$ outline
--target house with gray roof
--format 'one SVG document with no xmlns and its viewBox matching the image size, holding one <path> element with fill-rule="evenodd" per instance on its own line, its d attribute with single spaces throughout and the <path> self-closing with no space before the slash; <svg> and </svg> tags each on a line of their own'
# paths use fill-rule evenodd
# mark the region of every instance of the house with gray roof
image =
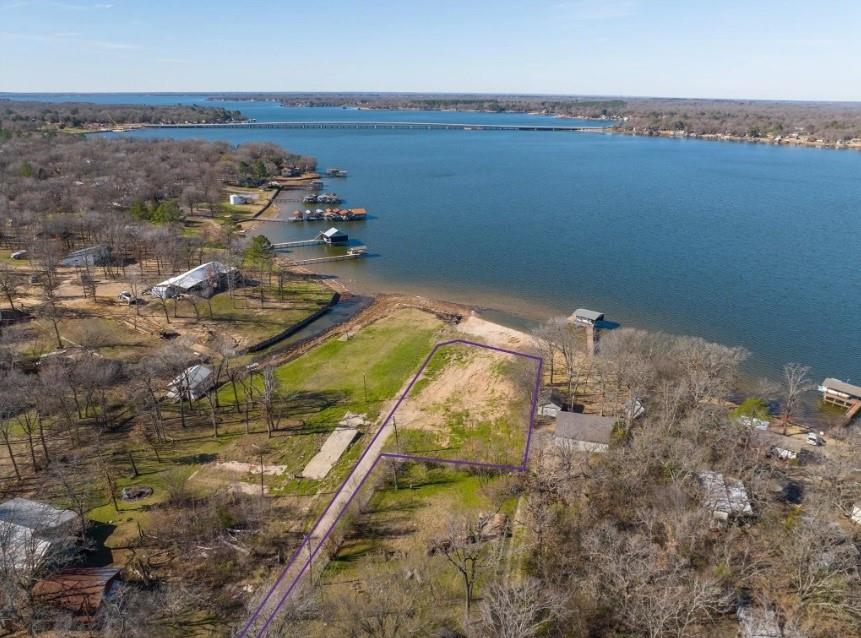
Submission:
<svg viewBox="0 0 861 638">
<path fill-rule="evenodd" d="M 174 400 L 178 400 L 182 399 L 190 401 L 194 401 L 204 396 L 209 389 L 211 389 L 215 382 L 213 369 L 208 366 L 201 364 L 197 364 L 187 368 L 179 375 L 168 384 L 168 396 Z"/>
<path fill-rule="evenodd" d="M 65 543 L 70 543 L 80 519 L 76 513 L 70 510 L 59 509 L 45 503 L 23 498 L 15 498 L 0 504 L 0 563 L 5 567 L 17 569 L 35 569 L 50 551 Z"/>
<path fill-rule="evenodd" d="M 568 412 L 558 412 L 556 417 L 555 436 L 555 443 L 560 446 L 578 451 L 591 452 L 605 452 L 608 448 L 611 440 L 613 427 L 617 419 L 613 417 L 605 417 L 597 415 Z"/>
<path fill-rule="evenodd" d="M 216 291 L 221 287 L 224 277 L 236 270 L 216 261 L 212 261 L 200 265 L 184 273 L 172 277 L 153 286 L 149 291 L 152 296 L 165 299 L 193 292 L 207 293 Z"/>
</svg>

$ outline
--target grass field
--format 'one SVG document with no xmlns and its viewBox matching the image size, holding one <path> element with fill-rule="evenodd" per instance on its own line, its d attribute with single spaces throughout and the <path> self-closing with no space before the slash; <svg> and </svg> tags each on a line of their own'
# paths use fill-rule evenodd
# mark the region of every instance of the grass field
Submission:
<svg viewBox="0 0 861 638">
<path fill-rule="evenodd" d="M 354 592 L 373 591 L 373 581 L 385 571 L 401 579 L 408 573 L 418 574 L 418 584 L 402 581 L 415 597 L 415 613 L 426 613 L 439 626 L 458 626 L 463 615 L 463 586 L 458 573 L 440 554 L 430 556 L 428 547 L 448 533 L 450 521 L 477 521 L 479 517 L 499 513 L 512 519 L 518 499 L 510 491 L 509 476 L 496 474 L 476 474 L 470 471 L 446 466 L 412 463 L 397 464 L 397 487 L 392 477 L 393 468 L 384 462 L 377 470 L 380 485 L 361 514 L 357 515 L 346 532 L 345 540 L 320 577 L 317 589 L 323 604 L 355 596 Z M 477 595 L 481 593 L 481 584 L 491 576 L 503 572 L 509 565 L 510 539 L 504 536 L 483 544 L 479 561 Z M 307 627 L 308 635 L 325 635 L 325 627 Z"/>
</svg>

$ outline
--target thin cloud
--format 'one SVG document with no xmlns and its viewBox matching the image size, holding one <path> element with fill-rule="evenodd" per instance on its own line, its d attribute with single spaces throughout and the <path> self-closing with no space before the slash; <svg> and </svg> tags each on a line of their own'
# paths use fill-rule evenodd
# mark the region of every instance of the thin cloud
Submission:
<svg viewBox="0 0 861 638">
<path fill-rule="evenodd" d="M 24 41 L 41 43 L 46 44 L 58 44 L 63 45 L 70 44 L 97 49 L 122 50 L 140 49 L 142 47 L 137 44 L 79 37 L 80 34 L 72 33 L 61 33 L 43 34 L 12 32 L 0 32 L 0 37 Z"/>
<path fill-rule="evenodd" d="M 564 19 L 575 21 L 596 21 L 621 19 L 633 16 L 637 13 L 638 3 L 634 0 L 572 0 L 556 4 L 555 7 Z"/>
<path fill-rule="evenodd" d="M 28 7 L 47 7 L 81 12 L 99 10 L 107 10 L 112 9 L 114 5 L 105 3 L 87 4 L 81 4 L 43 0 L 12 0 L 0 4 L 0 10 L 4 10 Z"/>
</svg>

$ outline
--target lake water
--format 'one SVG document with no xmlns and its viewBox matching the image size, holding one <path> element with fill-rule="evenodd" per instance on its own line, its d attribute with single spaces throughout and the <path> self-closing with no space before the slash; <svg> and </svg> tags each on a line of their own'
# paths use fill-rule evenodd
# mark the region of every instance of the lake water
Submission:
<svg viewBox="0 0 861 638">
<path fill-rule="evenodd" d="M 329 265 L 320 269 L 341 276 L 349 286 L 362 290 L 415 292 L 496 309 L 512 322 L 532 322 L 582 306 L 605 311 L 608 319 L 626 325 L 695 335 L 752 350 L 751 373 L 776 376 L 784 362 L 799 361 L 813 366 L 817 378 L 830 375 L 861 382 L 861 153 L 856 152 L 585 133 L 395 130 L 179 129 L 164 131 L 145 130 L 124 135 L 274 142 L 292 151 L 317 156 L 321 167 L 340 167 L 350 171 L 347 179 L 327 181 L 326 188 L 345 196 L 348 205 L 368 208 L 372 220 L 341 225 L 352 238 L 368 246 L 374 257 Z M 263 120 L 380 120 L 488 123 L 557 122 L 546 117 L 515 114 L 397 112 L 288 108 L 272 103 L 214 103 Z M 60 96 L 56 98 L 105 102 L 207 103 L 202 96 L 148 95 Z M 274 241 L 311 237 L 327 225 L 319 222 L 263 225 L 259 229 Z"/>
</svg>

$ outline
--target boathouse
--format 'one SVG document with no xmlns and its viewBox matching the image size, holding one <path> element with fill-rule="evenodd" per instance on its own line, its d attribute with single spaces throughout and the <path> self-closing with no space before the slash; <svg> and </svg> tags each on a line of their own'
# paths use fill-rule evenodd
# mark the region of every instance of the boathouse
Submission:
<svg viewBox="0 0 861 638">
<path fill-rule="evenodd" d="M 601 312 L 581 308 L 574 311 L 574 312 L 569 319 L 577 323 L 593 326 L 598 322 L 603 320 L 605 315 Z"/>
<path fill-rule="evenodd" d="M 861 401 L 861 387 L 833 378 L 826 378 L 818 388 L 823 396 L 823 401 L 847 408 L 853 407 L 855 401 Z"/>
<path fill-rule="evenodd" d="M 326 243 L 333 245 L 342 245 L 347 243 L 348 239 L 348 235 L 345 233 L 333 227 L 320 233 L 316 238 L 322 240 Z"/>
</svg>

